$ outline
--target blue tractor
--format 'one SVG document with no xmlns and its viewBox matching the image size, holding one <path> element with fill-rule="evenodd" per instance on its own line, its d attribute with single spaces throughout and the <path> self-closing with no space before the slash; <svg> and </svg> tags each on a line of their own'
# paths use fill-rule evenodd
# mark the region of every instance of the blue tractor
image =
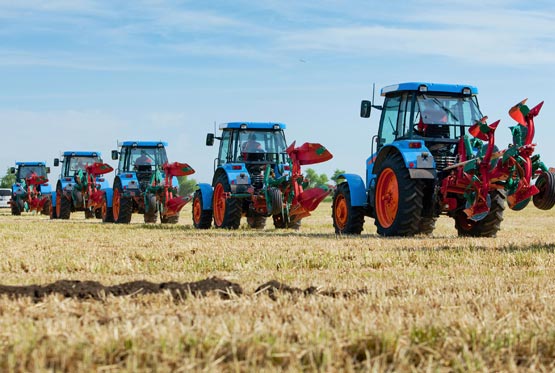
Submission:
<svg viewBox="0 0 555 373">
<path fill-rule="evenodd" d="M 179 212 L 190 199 L 190 196 L 178 196 L 178 176 L 186 176 L 195 172 L 188 164 L 175 162 L 170 164 L 166 154 L 167 142 L 153 141 L 125 141 L 119 144 L 120 150 L 112 150 L 112 159 L 119 161 L 112 189 L 107 192 L 104 198 L 102 212 L 103 222 L 130 223 L 133 211 L 144 215 L 144 223 L 155 223 L 159 214 L 161 223 L 176 224 L 179 219 Z"/>
<path fill-rule="evenodd" d="M 483 119 L 477 100 L 477 88 L 470 85 L 443 84 L 420 82 L 410 82 L 388 86 L 382 89 L 381 94 L 385 99 L 383 105 L 378 106 L 367 100 L 361 102 L 361 117 L 368 118 L 372 108 L 380 110 L 381 114 L 378 132 L 372 139 L 371 155 L 366 161 L 366 175 L 364 179 L 357 174 L 344 174 L 339 176 L 338 185 L 333 197 L 332 214 L 335 231 L 340 234 L 361 234 L 365 215 L 374 218 L 378 234 L 386 236 L 408 236 L 433 233 L 438 215 L 445 214 L 454 218 L 457 231 L 462 236 L 495 236 L 503 219 L 504 194 L 494 186 L 487 194 L 482 215 L 473 215 L 464 210 L 476 195 L 471 187 L 455 189 L 447 183 L 461 159 L 463 140 L 469 142 L 468 136 L 469 128 Z M 480 148 L 476 142 L 468 153 L 469 158 L 474 157 Z"/>
<path fill-rule="evenodd" d="M 200 183 L 193 197 L 193 225 L 199 229 L 207 229 L 211 227 L 212 219 L 216 228 L 238 229 L 242 216 L 246 216 L 248 225 L 252 228 L 262 229 L 265 225 L 267 217 L 272 217 L 275 228 L 299 228 L 301 219 L 309 215 L 329 192 L 321 188 L 303 189 L 307 185 L 300 171 L 301 165 L 323 162 L 331 158 L 331 154 L 320 144 L 306 143 L 296 149 L 294 143 L 288 147 L 285 140 L 284 130 L 287 126 L 282 123 L 252 122 L 232 122 L 220 125 L 223 134 L 218 138 L 212 133 L 207 134 L 206 145 L 212 146 L 215 138 L 220 140 L 219 153 L 215 163 L 215 169 L 212 184 Z"/>
<path fill-rule="evenodd" d="M 12 194 L 10 203 L 12 215 L 20 215 L 24 211 L 35 211 L 48 216 L 51 212 L 51 187 L 48 182 L 47 174 L 50 173 L 50 168 L 46 166 L 45 162 L 16 162 L 16 166 L 10 168 L 10 173 L 15 174 L 16 181 L 12 186 Z"/>
<path fill-rule="evenodd" d="M 103 165 L 100 152 L 94 151 L 65 151 L 62 155 L 62 159 L 54 158 L 54 166 L 57 167 L 61 164 L 61 168 L 59 178 L 56 185 L 56 190 L 53 194 L 52 203 L 52 211 L 51 218 L 56 219 L 70 219 L 71 212 L 80 211 L 84 211 L 86 219 L 95 218 L 101 218 L 101 208 L 98 203 L 95 203 L 95 195 L 100 190 L 104 191 L 110 188 L 109 183 L 102 174 L 90 175 L 91 166 L 96 165 Z M 112 171 L 111 167 L 105 169 Z"/>
</svg>

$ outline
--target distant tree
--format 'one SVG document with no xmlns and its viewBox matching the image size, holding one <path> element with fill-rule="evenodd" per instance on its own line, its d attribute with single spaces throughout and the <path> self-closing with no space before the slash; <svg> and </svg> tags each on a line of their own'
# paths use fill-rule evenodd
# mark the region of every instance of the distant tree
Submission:
<svg viewBox="0 0 555 373">
<path fill-rule="evenodd" d="M 10 168 L 8 168 L 6 172 L 6 175 L 2 177 L 0 183 L 0 187 L 5 188 L 11 188 L 11 186 L 15 183 L 16 179 L 16 175 L 10 173 Z"/>
<path fill-rule="evenodd" d="M 183 177 L 178 177 L 179 187 L 179 195 L 181 196 L 185 196 L 190 195 L 194 193 L 197 182 L 196 180 L 192 179 L 188 179 L 187 176 L 181 176 Z"/>
<path fill-rule="evenodd" d="M 337 179 L 339 175 L 344 173 L 347 171 L 336 169 L 331 177 L 331 179 L 337 186 Z"/>
<path fill-rule="evenodd" d="M 327 185 L 329 181 L 328 176 L 324 174 L 318 174 L 314 169 L 309 168 L 304 171 L 305 177 L 308 181 L 308 187 L 311 188 L 321 185 Z"/>
</svg>

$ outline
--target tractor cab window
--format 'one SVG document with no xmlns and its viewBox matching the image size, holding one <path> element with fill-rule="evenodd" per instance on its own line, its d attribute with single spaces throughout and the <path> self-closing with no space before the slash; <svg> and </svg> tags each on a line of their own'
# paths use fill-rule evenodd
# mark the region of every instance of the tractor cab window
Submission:
<svg viewBox="0 0 555 373">
<path fill-rule="evenodd" d="M 86 156 L 88 157 L 73 156 L 66 161 L 64 165 L 64 169 L 63 176 L 67 177 L 72 176 L 77 172 L 81 170 L 85 171 L 86 166 L 91 165 L 96 162 L 100 162 L 102 161 L 100 157 L 96 157 Z"/>
<path fill-rule="evenodd" d="M 461 136 L 464 132 L 464 127 L 469 127 L 482 117 L 475 98 L 464 96 L 452 96 L 423 94 L 418 96 L 415 109 L 414 124 L 415 135 L 436 138 L 449 138 L 453 139 Z"/>
<path fill-rule="evenodd" d="M 38 176 L 42 176 L 46 177 L 46 170 L 44 166 L 22 166 L 18 168 L 17 180 L 23 180 L 29 177 L 34 173 Z"/>
<path fill-rule="evenodd" d="M 126 147 L 122 149 L 122 155 L 120 159 L 119 166 L 120 171 L 150 171 L 154 170 L 154 167 L 158 167 L 167 162 L 167 157 L 165 148 L 161 147 Z"/>
<path fill-rule="evenodd" d="M 239 146 L 237 148 L 236 159 L 243 161 L 251 162 L 262 161 L 275 163 L 279 161 L 282 162 L 285 160 L 284 156 L 286 148 L 286 143 L 283 131 L 279 130 L 244 130 L 239 132 L 238 141 Z"/>
<path fill-rule="evenodd" d="M 401 102 L 401 96 L 396 96 L 394 97 L 387 97 L 384 103 L 381 120 L 382 125 L 381 126 L 379 136 L 379 141 L 378 148 L 385 144 L 393 142 L 399 134 L 398 127 L 399 114 Z"/>
</svg>

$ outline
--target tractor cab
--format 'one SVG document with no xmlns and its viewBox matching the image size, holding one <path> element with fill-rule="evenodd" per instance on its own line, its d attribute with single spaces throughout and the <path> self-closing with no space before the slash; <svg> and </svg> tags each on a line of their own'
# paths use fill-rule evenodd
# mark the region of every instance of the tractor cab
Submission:
<svg viewBox="0 0 555 373">
<path fill-rule="evenodd" d="M 392 143 L 405 140 L 422 140 L 424 146 L 429 149 L 437 163 L 436 168 L 441 169 L 455 161 L 456 149 L 458 139 L 468 132 L 468 128 L 482 118 L 477 99 L 478 88 L 471 86 L 446 84 L 412 82 L 393 85 L 385 87 L 381 90 L 381 95 L 385 98 L 383 106 L 372 105 L 370 101 L 363 101 L 361 108 L 361 117 L 369 117 L 371 108 L 376 108 L 382 110 L 376 144 L 378 151 L 383 147 Z M 415 142 L 412 146 L 417 146 Z"/>
<path fill-rule="evenodd" d="M 263 184 L 264 174 L 269 166 L 273 174 L 278 175 L 283 175 L 284 165 L 288 165 L 288 159 L 286 151 L 287 147 L 284 132 L 286 125 L 282 123 L 252 122 L 233 122 L 220 125 L 220 130 L 222 130 L 222 136 L 216 138 L 220 140 L 218 157 L 215 161 L 215 169 L 226 166 L 239 165 L 243 165 L 248 171 L 251 177 L 252 183 L 255 188 L 262 188 Z M 207 145 L 212 145 L 215 137 L 212 133 L 207 135 Z"/>
<path fill-rule="evenodd" d="M 112 159 L 117 160 L 119 157 L 118 170 L 118 174 L 134 173 L 139 181 L 140 189 L 144 192 L 150 183 L 153 173 L 157 170 L 162 170 L 162 165 L 168 162 L 165 146 L 168 146 L 166 142 L 134 141 L 127 141 L 120 144 L 121 147 L 119 152 L 116 150 L 112 151 Z"/>
<path fill-rule="evenodd" d="M 30 178 L 33 174 L 38 177 L 42 177 L 46 178 L 48 173 L 50 172 L 49 168 L 45 166 L 45 163 L 41 162 L 17 162 L 15 167 L 11 167 L 11 173 L 16 174 L 16 182 L 24 182 L 26 178 Z"/>
<path fill-rule="evenodd" d="M 101 154 L 98 152 L 68 151 L 65 151 L 62 155 L 63 156 L 62 160 L 55 158 L 54 161 L 54 166 L 56 167 L 62 164 L 61 173 L 61 178 L 65 180 L 73 178 L 79 171 L 86 172 L 86 166 L 92 165 L 97 162 L 102 162 Z"/>
</svg>

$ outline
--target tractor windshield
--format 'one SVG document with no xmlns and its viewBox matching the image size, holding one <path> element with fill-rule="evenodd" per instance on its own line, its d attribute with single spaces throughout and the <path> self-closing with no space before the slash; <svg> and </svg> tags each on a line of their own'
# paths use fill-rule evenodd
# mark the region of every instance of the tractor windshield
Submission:
<svg viewBox="0 0 555 373">
<path fill-rule="evenodd" d="M 29 177 L 34 173 L 38 176 L 42 176 L 46 177 L 47 175 L 45 166 L 20 166 L 17 173 L 16 178 L 18 180 L 23 180 Z"/>
<path fill-rule="evenodd" d="M 482 118 L 482 115 L 480 111 L 475 97 L 463 96 L 450 96 L 442 95 L 422 94 L 417 97 L 414 120 L 415 130 L 416 134 L 428 137 L 455 138 L 462 135 L 464 127 L 469 127 Z"/>
<path fill-rule="evenodd" d="M 245 130 L 239 132 L 238 135 L 235 160 L 236 159 L 248 162 L 258 161 L 261 162 L 281 163 L 285 161 L 285 156 L 286 144 L 283 131 L 279 130 L 263 131 L 265 130 Z"/>
<path fill-rule="evenodd" d="M 92 164 L 96 162 L 102 162 L 101 158 L 97 156 L 96 157 L 90 156 L 73 156 L 66 158 L 64 163 L 63 174 L 64 177 L 70 177 L 74 175 L 77 171 L 81 170 L 85 171 L 85 167 Z"/>
<path fill-rule="evenodd" d="M 149 171 L 153 170 L 153 166 L 159 167 L 168 161 L 165 149 L 164 147 L 127 147 L 122 149 L 122 155 L 119 166 L 120 171 Z"/>
</svg>

